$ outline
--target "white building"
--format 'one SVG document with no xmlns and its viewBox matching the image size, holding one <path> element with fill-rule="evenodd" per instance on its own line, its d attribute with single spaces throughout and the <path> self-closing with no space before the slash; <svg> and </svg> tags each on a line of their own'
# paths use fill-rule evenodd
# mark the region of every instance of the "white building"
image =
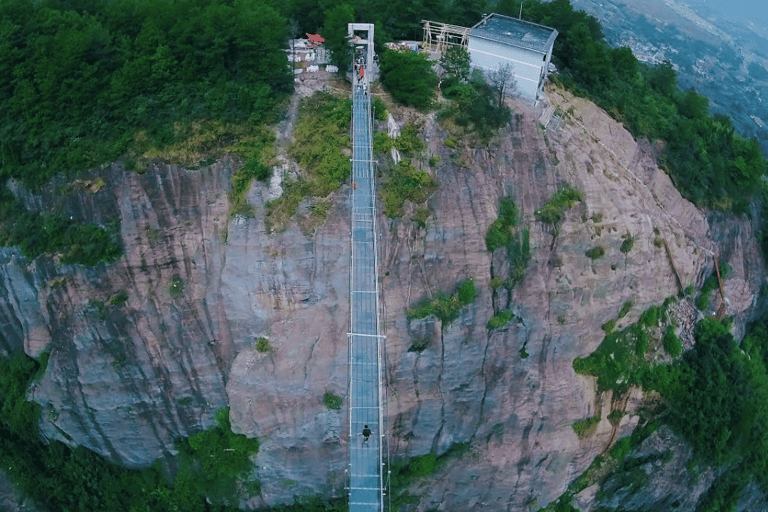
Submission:
<svg viewBox="0 0 768 512">
<path fill-rule="evenodd" d="M 502 64 L 511 64 L 515 75 L 517 94 L 534 102 L 538 99 L 549 67 L 554 41 L 558 34 L 557 30 L 530 22 L 497 14 L 491 14 L 471 28 L 468 46 L 472 67 L 488 71 L 496 70 Z"/>
</svg>

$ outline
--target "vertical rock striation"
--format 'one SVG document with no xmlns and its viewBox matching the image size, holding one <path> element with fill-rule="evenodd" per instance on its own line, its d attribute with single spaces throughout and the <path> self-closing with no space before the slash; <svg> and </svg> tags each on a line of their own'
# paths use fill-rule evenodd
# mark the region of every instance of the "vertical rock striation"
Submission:
<svg viewBox="0 0 768 512">
<path fill-rule="evenodd" d="M 734 269 L 725 283 L 730 312 L 742 326 L 754 312 L 755 297 L 766 275 L 749 220 L 705 216 L 679 195 L 667 175 L 657 169 L 653 145 L 635 142 L 622 127 L 590 103 L 553 90 L 549 100 L 568 115 L 558 133 L 540 129 L 535 112 L 518 107 L 511 124 L 491 148 L 445 149 L 439 126 L 427 119 L 428 151 L 442 158 L 435 174 L 440 186 L 428 203 L 432 213 L 424 230 L 406 221 L 380 218 L 380 271 L 386 347 L 389 448 L 393 459 L 434 452 L 439 456 L 460 442 L 469 446 L 433 479 L 415 482 L 412 492 L 421 496 L 418 510 L 527 510 L 553 501 L 617 435 L 627 435 L 638 421 L 631 411 L 640 402 L 637 391 L 616 433 L 608 421 L 612 396 L 597 393 L 595 379 L 574 374 L 572 360 L 590 354 L 602 340 L 601 324 L 616 318 L 624 302 L 635 305 L 617 327 L 636 321 L 642 311 L 689 285 L 700 285 L 714 267 L 714 254 Z M 272 505 L 317 492 L 336 495 L 342 486 L 347 451 L 346 403 L 339 412 L 326 408 L 322 400 L 325 390 L 344 397 L 347 384 L 349 213 L 344 189 L 332 197 L 334 205 L 324 223 L 306 234 L 296 221 L 283 232 L 267 234 L 263 215 L 269 190 L 256 183 L 247 197 L 257 211 L 255 218 L 229 218 L 228 192 L 234 163 L 228 158 L 198 171 L 157 164 L 139 175 L 117 165 L 99 174 L 106 184 L 96 193 L 63 182 L 39 196 L 20 192 L 30 208 L 55 207 L 74 217 L 106 224 L 118 219 L 125 253 L 118 261 L 93 268 L 60 265 L 50 256 L 29 262 L 14 249 L 0 249 L 0 345 L 5 352 L 23 346 L 33 357 L 50 348 L 49 369 L 29 394 L 43 406 L 42 430 L 47 437 L 86 446 L 128 466 L 141 467 L 174 450 L 173 440 L 213 425 L 215 410 L 230 404 L 233 429 L 261 440 L 256 462 L 263 492 L 250 506 Z M 484 242 L 485 229 L 497 218 L 500 196 L 513 195 L 531 235 L 532 257 L 523 280 L 511 291 L 491 288 L 491 278 L 509 272 L 504 250 L 489 255 Z M 433 317 L 409 321 L 404 313 L 415 302 L 471 276 L 480 294 L 455 321 L 444 324 Z M 580 190 L 584 197 L 559 226 L 545 225 L 534 214 L 564 182 Z M 571 427 L 576 420 L 600 416 L 594 435 L 580 440 Z M 508 306 L 516 317 L 501 329 L 486 329 L 488 319 Z M 592 261 L 584 252 L 599 244 L 606 256 Z M 620 250 L 628 235 L 635 240 L 629 252 Z M 259 336 L 270 340 L 261 352 L 254 344 Z M 756 490 L 745 502 L 761 500 Z"/>
</svg>

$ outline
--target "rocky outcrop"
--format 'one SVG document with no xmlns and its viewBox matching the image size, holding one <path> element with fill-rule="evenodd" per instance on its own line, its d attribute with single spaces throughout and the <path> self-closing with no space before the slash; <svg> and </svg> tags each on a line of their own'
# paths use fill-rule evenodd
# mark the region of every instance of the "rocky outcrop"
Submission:
<svg viewBox="0 0 768 512">
<path fill-rule="evenodd" d="M 614 433 L 607 419 L 612 397 L 597 394 L 594 379 L 574 374 L 572 359 L 590 354 L 602 340 L 601 324 L 617 317 L 622 304 L 631 301 L 634 306 L 618 327 L 635 322 L 643 310 L 679 292 L 680 286 L 699 285 L 712 271 L 715 254 L 734 268 L 724 288 L 739 298 L 729 301 L 729 313 L 744 321 L 752 314 L 756 293 L 766 276 L 749 222 L 730 219 L 728 232 L 712 230 L 706 217 L 678 194 L 667 175 L 657 169 L 652 145 L 635 142 L 627 131 L 592 104 L 558 91 L 550 91 L 551 102 L 565 114 L 565 125 L 557 132 L 541 130 L 533 113 L 518 107 L 515 124 L 492 150 L 466 148 L 457 154 L 441 146 L 442 135 L 431 125 L 430 149 L 446 163 L 436 172 L 440 187 L 429 203 L 434 213 L 424 233 L 400 223 L 388 223 L 383 240 L 383 268 L 389 273 L 383 284 L 388 351 L 389 419 L 395 457 L 418 455 L 431 450 L 440 455 L 455 443 L 470 442 L 471 451 L 447 465 L 435 481 L 418 483 L 412 492 L 423 496 L 418 510 L 527 510 L 552 501 L 616 438 L 630 433 L 638 419 L 627 415 Z M 501 258 L 492 261 L 482 241 L 486 229 L 495 218 L 500 195 L 513 195 L 520 206 L 524 224 L 530 227 L 533 256 L 524 280 L 513 290 L 511 305 L 517 319 L 501 329 L 486 330 L 485 323 L 495 312 L 489 287 L 491 263 L 497 270 L 505 264 Z M 455 323 L 441 326 L 433 344 L 420 352 L 409 352 L 411 326 L 401 314 L 412 302 L 437 289 L 448 289 L 465 277 L 473 277 L 482 293 Z M 581 190 L 585 198 L 556 229 L 536 220 L 534 214 L 564 182 Z M 602 417 L 593 435 L 580 441 L 570 426 L 576 421 L 595 415 Z M 592 261 L 584 253 L 598 244 L 605 249 L 605 257 Z M 620 250 L 627 235 L 635 239 L 627 253 Z M 637 399 L 628 404 L 630 412 L 640 403 Z M 454 164 L 469 161 L 466 169 Z"/>
<path fill-rule="evenodd" d="M 31 264 L 7 248 L 4 253 L 8 262 L 0 268 L 6 284 L 3 293 L 21 303 L 25 294 L 34 296 L 22 317 L 30 323 L 22 340 L 29 354 L 36 355 L 45 348 L 51 352 L 45 377 L 33 386 L 29 396 L 43 405 L 43 435 L 85 446 L 132 467 L 143 466 L 173 450 L 173 440 L 211 425 L 216 410 L 227 405 L 226 376 L 240 340 L 233 340 L 226 316 L 221 284 L 227 226 L 227 190 L 233 163 L 228 160 L 197 172 L 157 164 L 141 175 L 115 166 L 100 175 L 107 183 L 97 194 L 87 192 L 64 195 L 44 193 L 37 199 L 43 208 L 55 201 L 64 201 L 57 206 L 72 216 L 93 219 L 104 224 L 119 218 L 125 253 L 117 262 L 92 269 L 57 264 L 52 258 L 39 258 Z M 7 286 L 20 274 L 26 275 L 24 287 Z"/>
<path fill-rule="evenodd" d="M 517 105 L 512 124 L 490 148 L 445 148 L 444 134 L 432 117 L 424 120 L 429 154 L 442 157 L 434 173 L 440 186 L 429 201 L 431 212 L 425 230 L 405 220 L 379 219 L 382 320 L 386 331 L 387 427 L 390 456 L 396 459 L 432 452 L 441 455 L 459 442 L 469 446 L 430 481 L 416 481 L 412 492 L 422 497 L 418 510 L 533 510 L 556 498 L 616 437 L 630 433 L 637 421 L 638 392 L 629 400 L 629 413 L 615 430 L 607 419 L 613 397 L 597 393 L 594 379 L 574 374 L 572 360 L 590 353 L 602 342 L 601 325 L 614 317 L 627 300 L 635 304 L 619 327 L 635 321 L 643 310 L 690 285 L 699 286 L 713 269 L 715 254 L 734 269 L 725 283 L 729 311 L 742 325 L 750 316 L 765 273 L 749 219 L 709 218 L 682 198 L 657 165 L 653 145 L 637 142 L 615 121 L 586 101 L 552 89 L 550 100 L 566 118 L 558 132 L 540 128 L 537 112 Z M 228 158 L 197 171 L 156 164 L 140 175 L 117 164 L 98 174 L 106 183 L 98 191 L 56 188 L 39 195 L 24 195 L 30 208 L 56 207 L 73 216 L 106 224 L 118 218 L 126 253 L 116 262 L 92 269 L 61 265 L 48 256 L 30 263 L 12 248 L 0 251 L 0 319 L 5 350 L 22 345 L 32 355 L 51 349 L 48 370 L 29 395 L 43 406 L 44 435 L 87 447 L 135 468 L 174 451 L 173 440 L 212 425 L 215 410 L 230 404 L 233 429 L 261 439 L 256 465 L 263 492 L 250 505 L 269 505 L 314 492 L 337 494 L 342 486 L 348 446 L 346 415 L 323 406 L 324 391 L 344 396 L 347 380 L 349 217 L 346 187 L 336 194 L 326 220 L 313 230 L 295 221 L 284 232 L 268 234 L 263 221 L 268 188 L 255 183 L 247 198 L 257 211 L 255 218 L 229 218 L 227 193 L 234 164 Z M 509 264 L 503 254 L 489 255 L 483 239 L 504 194 L 515 197 L 530 233 L 533 256 L 524 278 L 507 297 L 504 289 L 491 290 L 491 272 L 504 275 Z M 433 317 L 408 322 L 404 311 L 415 302 L 471 276 L 480 294 L 455 321 L 444 325 Z M 585 197 L 556 228 L 537 221 L 534 214 L 564 182 L 580 190 Z M 501 329 L 487 330 L 486 321 L 508 302 L 516 318 Z M 591 436 L 579 440 L 570 425 L 595 414 L 602 419 Z M 598 244 L 606 250 L 603 258 L 592 260 L 584 253 Z M 635 241 L 628 253 L 619 250 L 628 235 Z M 255 339 L 267 337 L 269 349 L 256 349 Z M 417 337 L 426 348 L 409 351 Z"/>
</svg>

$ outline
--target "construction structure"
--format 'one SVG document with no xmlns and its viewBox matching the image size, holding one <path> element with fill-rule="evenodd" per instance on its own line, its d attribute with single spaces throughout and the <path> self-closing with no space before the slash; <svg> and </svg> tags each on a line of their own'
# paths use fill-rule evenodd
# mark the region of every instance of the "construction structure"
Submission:
<svg viewBox="0 0 768 512">
<path fill-rule="evenodd" d="M 494 71 L 505 65 L 511 65 L 516 83 L 516 94 L 535 103 L 542 89 L 549 68 L 554 42 L 558 34 L 557 30 L 523 20 L 493 13 L 486 16 L 470 29 L 468 49 L 472 67 L 481 69 L 485 72 Z"/>
<path fill-rule="evenodd" d="M 349 24 L 350 43 L 354 45 L 352 135 L 353 151 L 352 155 L 350 301 L 350 330 L 348 334 L 349 368 L 348 394 L 349 420 L 349 436 L 348 499 L 350 512 L 384 512 L 384 402 L 383 363 L 384 338 L 380 334 L 377 244 L 375 198 L 375 180 L 372 144 L 372 118 L 370 88 L 370 67 L 373 62 L 373 24 Z"/>
<path fill-rule="evenodd" d="M 422 20 L 423 28 L 423 36 L 422 47 L 431 52 L 444 52 L 448 47 L 457 46 L 467 48 L 469 43 L 470 28 L 426 20 Z"/>
</svg>

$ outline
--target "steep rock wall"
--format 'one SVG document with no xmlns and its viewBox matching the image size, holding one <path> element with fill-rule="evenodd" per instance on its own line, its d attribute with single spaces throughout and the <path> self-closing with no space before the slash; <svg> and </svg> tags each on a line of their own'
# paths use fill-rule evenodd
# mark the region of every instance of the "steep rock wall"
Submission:
<svg viewBox="0 0 768 512">
<path fill-rule="evenodd" d="M 629 413 L 615 432 L 605 417 L 611 412 L 611 393 L 597 394 L 595 380 L 574 374 L 572 360 L 590 354 L 603 339 L 602 324 L 617 317 L 622 304 L 630 300 L 635 306 L 617 325 L 618 329 L 636 321 L 643 310 L 679 292 L 680 286 L 698 285 L 712 272 L 715 254 L 734 268 L 724 287 L 729 298 L 729 313 L 743 323 L 753 311 L 756 293 L 766 276 L 749 220 L 723 220 L 714 231 L 703 214 L 680 196 L 667 175 L 657 169 L 652 146 L 635 142 L 627 131 L 592 104 L 558 91 L 550 91 L 551 101 L 567 115 L 559 132 L 544 131 L 537 123 L 537 113 L 518 107 L 517 122 L 492 151 L 466 148 L 458 155 L 440 145 L 445 136 L 430 124 L 430 149 L 445 162 L 437 171 L 440 187 L 429 202 L 434 212 L 424 233 L 400 223 L 389 223 L 383 239 L 383 289 L 388 353 L 389 417 L 395 457 L 411 456 L 433 451 L 440 455 L 455 443 L 470 442 L 470 452 L 448 463 L 435 478 L 416 483 L 411 493 L 422 496 L 418 510 L 534 510 L 558 497 L 610 442 L 631 432 L 639 418 Z M 500 195 L 515 196 L 531 234 L 532 258 L 523 281 L 512 291 L 511 306 L 517 318 L 502 329 L 486 330 L 485 324 L 506 300 L 495 300 L 489 287 L 491 259 L 482 240 L 486 229 L 496 218 Z M 402 313 L 410 304 L 437 289 L 450 289 L 459 279 L 473 277 L 481 292 L 478 298 L 453 324 L 440 326 L 436 319 L 409 323 Z M 564 182 L 583 192 L 584 199 L 557 229 L 537 221 L 534 214 Z M 602 418 L 592 436 L 579 440 L 570 425 L 597 414 Z M 412 338 L 431 334 L 432 343 L 422 352 L 408 352 Z M 597 245 L 604 247 L 606 256 L 592 261 L 584 252 Z M 625 235 L 634 237 L 634 247 L 626 254 L 620 250 Z M 504 256 L 492 260 L 496 275 L 503 274 Z M 637 391 L 627 404 L 630 413 L 642 402 Z M 463 167 L 454 162 L 471 162 Z"/>
<path fill-rule="evenodd" d="M 419 510 L 527 510 L 554 500 L 616 436 L 630 433 L 638 418 L 629 413 L 615 433 L 607 420 L 612 396 L 596 394 L 595 380 L 574 374 L 571 360 L 591 353 L 602 340 L 601 324 L 615 317 L 624 302 L 635 303 L 618 327 L 636 321 L 643 309 L 678 293 L 679 285 L 700 284 L 713 268 L 713 252 L 734 269 L 725 286 L 737 326 L 749 318 L 765 274 L 748 219 L 715 218 L 712 223 L 677 193 L 668 177 L 656 168 L 653 146 L 638 143 L 617 123 L 590 103 L 550 90 L 551 101 L 569 115 L 558 133 L 540 129 L 537 113 L 518 105 L 513 122 L 491 149 L 448 150 L 441 144 L 446 135 L 430 118 L 425 126 L 429 152 L 443 158 L 435 173 L 440 186 L 430 200 L 431 215 L 424 230 L 409 222 L 380 219 L 380 272 L 387 361 L 389 447 L 393 458 L 444 452 L 457 443 L 469 443 L 469 449 L 434 478 L 416 483 L 412 491 L 422 497 Z M 173 439 L 212 425 L 215 410 L 230 404 L 233 429 L 262 440 L 256 462 L 264 493 L 250 505 L 274 504 L 313 492 L 336 494 L 342 485 L 347 449 L 346 415 L 322 405 L 325 390 L 344 396 L 346 385 L 349 238 L 347 188 L 335 195 L 327 220 L 315 229 L 296 221 L 281 233 L 267 234 L 263 220 L 267 189 L 255 183 L 247 198 L 257 209 L 256 218 L 228 218 L 227 193 L 234 163 L 227 159 L 197 171 L 156 164 L 141 176 L 116 165 L 100 174 L 106 183 L 96 194 L 69 184 L 70 193 L 61 195 L 63 184 L 37 196 L 25 195 L 28 207 L 47 208 L 56 204 L 72 216 L 106 223 L 118 217 L 126 252 L 119 261 L 93 269 L 60 265 L 48 256 L 29 263 L 15 249 L 0 250 L 0 319 L 5 349 L 22 346 L 33 356 L 50 347 L 49 369 L 29 395 L 42 404 L 44 435 L 86 446 L 130 466 L 142 466 L 173 450 Z M 507 272 L 505 256 L 486 252 L 483 234 L 496 217 L 501 195 L 514 195 L 531 234 L 533 258 L 512 295 L 490 289 L 491 276 Z M 408 322 L 404 313 L 414 302 L 472 276 L 480 296 L 447 326 L 432 318 Z M 556 230 L 533 216 L 562 182 L 581 190 L 585 198 Z M 578 439 L 571 427 L 574 421 L 597 414 L 602 418 L 593 437 Z M 487 320 L 508 301 L 518 320 L 488 332 Z M 591 260 L 583 253 L 599 243 L 607 250 L 603 259 Z M 408 351 L 415 337 L 431 339 L 424 351 Z M 272 349 L 260 353 L 253 344 L 258 336 L 268 337 Z M 627 255 L 619 249 L 627 232 L 636 239 Z M 124 289 L 129 299 L 109 304 Z M 662 236 L 670 252 L 653 242 Z M 642 401 L 636 392 L 629 411 Z M 304 202 L 298 217 L 308 213 Z"/>
</svg>

